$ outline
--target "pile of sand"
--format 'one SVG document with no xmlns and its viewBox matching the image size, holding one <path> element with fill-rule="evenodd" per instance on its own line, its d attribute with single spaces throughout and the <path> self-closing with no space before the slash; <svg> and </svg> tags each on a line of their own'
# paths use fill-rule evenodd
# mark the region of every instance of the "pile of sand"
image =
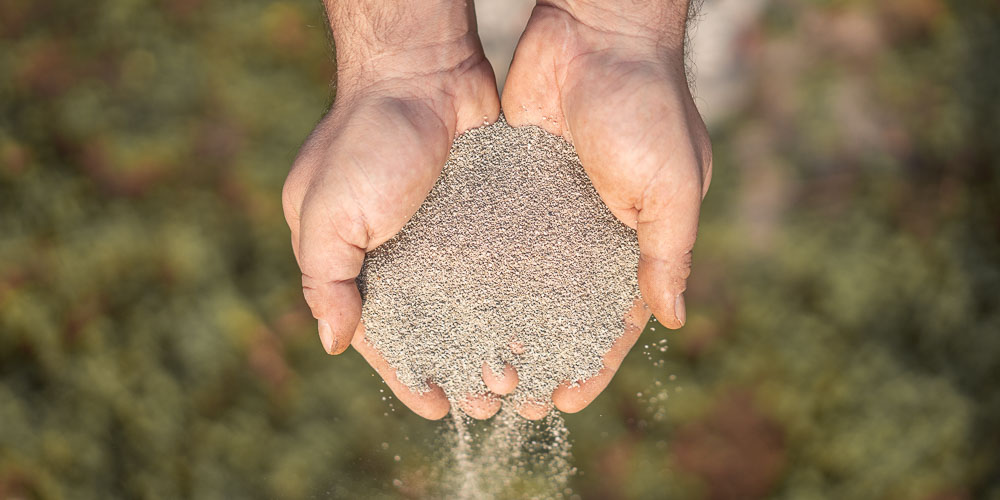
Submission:
<svg viewBox="0 0 1000 500">
<path fill-rule="evenodd" d="M 581 381 L 600 371 L 604 355 L 625 330 L 624 317 L 639 293 L 636 277 L 639 253 L 635 231 L 618 221 L 602 202 L 580 164 L 571 144 L 536 127 L 512 128 L 501 118 L 497 123 L 465 132 L 455 140 L 448 162 L 425 202 L 398 235 L 368 254 L 359 279 L 367 339 L 397 371 L 398 380 L 417 391 L 427 390 L 428 381 L 441 387 L 453 404 L 471 394 L 488 392 L 480 377 L 484 361 L 498 375 L 508 363 L 517 370 L 520 384 L 505 402 L 548 401 L 553 390 L 563 381 Z"/>
</svg>

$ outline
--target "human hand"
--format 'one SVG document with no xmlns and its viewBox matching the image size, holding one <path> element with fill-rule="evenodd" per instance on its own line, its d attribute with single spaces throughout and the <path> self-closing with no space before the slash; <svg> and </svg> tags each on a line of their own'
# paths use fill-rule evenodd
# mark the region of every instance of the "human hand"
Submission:
<svg viewBox="0 0 1000 500">
<path fill-rule="evenodd" d="M 498 118 L 499 104 L 493 72 L 481 49 L 471 8 L 460 2 L 325 0 L 337 50 L 338 72 L 337 93 L 333 107 L 305 141 L 285 182 L 282 195 L 284 213 L 291 231 L 292 247 L 301 271 L 304 297 L 318 323 L 320 338 L 328 354 L 339 354 L 352 344 L 381 376 L 403 404 L 425 418 L 436 419 L 446 415 L 450 405 L 439 387 L 418 395 L 399 382 L 392 367 L 366 342 L 361 317 L 361 298 L 355 282 L 366 253 L 394 236 L 418 209 L 438 177 L 456 134 Z"/>
<path fill-rule="evenodd" d="M 637 230 L 640 253 L 638 276 L 642 298 L 626 316 L 626 331 L 605 358 L 603 371 L 571 389 L 567 381 L 554 392 L 551 400 L 560 411 L 577 412 L 589 404 L 605 388 L 647 322 L 650 308 L 664 326 L 679 329 L 687 319 L 683 295 L 691 266 L 691 253 L 696 236 L 700 205 L 711 179 L 711 148 L 707 131 L 689 92 L 683 62 L 683 47 L 688 1 L 666 0 L 640 3 L 601 2 L 594 0 L 541 0 L 534 11 L 518 45 L 503 92 L 503 108 L 508 122 L 513 126 L 536 125 L 573 143 L 583 166 L 601 198 L 619 220 Z M 540 418 L 548 412 L 548 404 L 524 405 L 519 411 L 527 418 Z"/>
</svg>

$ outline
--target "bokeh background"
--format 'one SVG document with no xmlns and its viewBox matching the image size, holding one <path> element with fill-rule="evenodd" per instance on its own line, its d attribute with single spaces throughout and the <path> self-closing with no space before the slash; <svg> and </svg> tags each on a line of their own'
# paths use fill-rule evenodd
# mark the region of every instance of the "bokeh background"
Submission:
<svg viewBox="0 0 1000 500">
<path fill-rule="evenodd" d="M 0 499 L 119 498 L 421 498 L 427 491 L 437 425 L 401 409 L 358 355 L 325 356 L 303 302 L 279 202 L 280 187 L 298 146 L 330 103 L 335 69 L 321 6 L 317 0 L 4 0 L 0 2 Z M 819 498 L 956 500 L 1000 497 L 1000 68 L 1000 3 L 986 0 L 707 0 L 694 37 L 692 64 L 699 104 L 708 119 L 715 147 L 715 175 L 705 208 L 688 300 L 689 323 L 681 332 L 647 331 L 609 389 L 587 411 L 567 417 L 579 472 L 572 485 L 581 498 Z M 484 39 L 502 74 L 524 5 L 480 0 Z"/>
</svg>

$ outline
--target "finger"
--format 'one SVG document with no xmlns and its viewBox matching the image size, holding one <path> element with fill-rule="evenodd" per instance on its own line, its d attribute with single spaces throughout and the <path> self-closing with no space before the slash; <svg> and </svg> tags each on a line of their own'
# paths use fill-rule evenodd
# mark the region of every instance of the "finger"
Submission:
<svg viewBox="0 0 1000 500">
<path fill-rule="evenodd" d="M 359 324 L 357 333 L 351 345 L 355 348 L 381 377 L 397 398 L 401 402 L 419 416 L 432 420 L 442 419 L 449 411 L 450 405 L 442 389 L 434 384 L 429 384 L 431 390 L 423 393 L 414 392 L 398 380 L 396 372 L 374 347 L 367 342 L 364 331 L 364 324 Z"/>
<path fill-rule="evenodd" d="M 650 315 L 648 307 L 640 299 L 636 299 L 626 315 L 624 333 L 613 345 L 608 353 L 604 356 L 602 369 L 594 376 L 570 388 L 570 382 L 564 382 L 553 392 L 552 399 L 556 408 L 567 413 L 575 413 L 589 405 L 607 386 L 620 366 L 624 359 L 639 337 Z"/>
<path fill-rule="evenodd" d="M 468 415 L 473 418 L 481 420 L 488 419 L 498 412 L 501 406 L 501 400 L 497 395 L 490 393 L 484 394 L 470 394 L 466 399 L 459 403 L 460 408 Z"/>
<path fill-rule="evenodd" d="M 494 393 L 500 395 L 504 395 L 509 394 L 514 391 L 519 381 L 518 375 L 515 369 L 509 364 L 505 364 L 501 374 L 497 374 L 484 362 L 482 368 L 482 379 L 486 386 Z"/>
<path fill-rule="evenodd" d="M 551 403 L 536 401 L 525 401 L 518 405 L 517 412 L 524 418 L 530 420 L 538 420 L 546 416 L 552 407 Z"/>
<path fill-rule="evenodd" d="M 362 301 L 355 280 L 361 269 L 365 254 L 368 237 L 363 223 L 354 221 L 342 213 L 332 212 L 322 203 L 306 204 L 298 231 L 299 239 L 296 250 L 297 258 L 302 274 L 303 294 L 313 315 L 318 321 L 319 334 L 325 350 L 331 354 L 340 354 L 348 347 L 360 321 Z"/>
<path fill-rule="evenodd" d="M 686 289 L 691 269 L 691 253 L 696 239 L 700 207 L 703 192 L 701 178 L 695 169 L 680 168 L 655 179 L 643 197 L 638 214 L 637 230 L 640 253 L 638 277 L 642 297 L 662 324 L 673 329 L 680 328 L 686 322 L 686 311 L 683 293 Z"/>
</svg>

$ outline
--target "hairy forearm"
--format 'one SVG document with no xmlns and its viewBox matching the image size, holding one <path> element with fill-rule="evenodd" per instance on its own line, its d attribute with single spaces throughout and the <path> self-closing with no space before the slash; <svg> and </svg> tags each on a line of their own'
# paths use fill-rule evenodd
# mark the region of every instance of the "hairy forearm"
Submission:
<svg viewBox="0 0 1000 500">
<path fill-rule="evenodd" d="M 361 85 L 374 80 L 446 71 L 459 66 L 482 50 L 476 32 L 472 1 L 454 0 L 323 0 L 334 39 L 338 68 L 338 86 Z"/>
</svg>

